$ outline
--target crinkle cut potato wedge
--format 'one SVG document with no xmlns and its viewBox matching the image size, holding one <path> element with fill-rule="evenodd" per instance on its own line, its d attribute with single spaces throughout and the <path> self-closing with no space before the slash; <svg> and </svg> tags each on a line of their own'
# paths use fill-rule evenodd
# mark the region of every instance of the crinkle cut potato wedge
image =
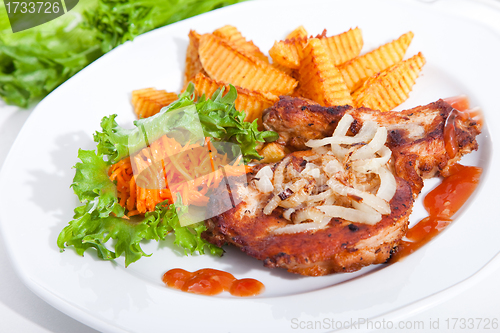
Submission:
<svg viewBox="0 0 500 333">
<path fill-rule="evenodd" d="M 355 58 L 343 64 L 339 68 L 346 83 L 351 92 L 353 92 L 362 85 L 365 80 L 376 73 L 380 72 L 402 60 L 413 38 L 414 34 L 410 31 L 393 41 L 383 45 L 376 49 L 370 52 Z"/>
<path fill-rule="evenodd" d="M 425 62 L 424 56 L 420 53 L 406 60 L 400 62 L 392 66 L 388 69 L 382 72 L 376 74 L 364 82 L 363 86 L 357 90 L 353 95 L 354 103 L 356 107 L 366 107 L 374 110 L 389 111 L 404 102 L 408 97 Z"/>
<path fill-rule="evenodd" d="M 189 39 L 189 42 L 186 53 L 185 70 L 185 74 L 184 87 L 197 75 L 195 74 L 201 73 L 206 74 L 200 61 L 198 51 L 200 34 L 193 30 L 191 30 L 188 35 Z"/>
<path fill-rule="evenodd" d="M 274 62 L 271 65 L 280 71 L 293 78 L 297 80 L 298 79 L 298 75 L 294 69 L 290 68 Z"/>
<path fill-rule="evenodd" d="M 358 56 L 362 50 L 363 44 L 362 32 L 360 28 L 356 28 L 335 36 L 320 38 L 320 40 L 323 44 L 330 55 L 332 59 L 335 66 L 340 65 Z"/>
<path fill-rule="evenodd" d="M 326 37 L 326 30 L 320 35 L 316 36 L 323 44 L 332 59 L 334 65 L 338 66 L 354 58 L 359 55 L 363 46 L 363 42 L 361 29 L 355 28 L 334 36 Z M 294 69 L 298 69 L 300 65 L 300 61 L 303 56 L 303 49 L 307 42 L 307 36 L 304 36 L 275 42 L 273 46 L 269 51 L 271 58 L 276 62 L 286 67 Z"/>
<path fill-rule="evenodd" d="M 301 38 L 306 37 L 307 37 L 308 34 L 306 29 L 305 29 L 303 25 L 301 25 L 295 29 L 287 35 L 285 39 Z"/>
<path fill-rule="evenodd" d="M 274 163 L 282 160 L 286 155 L 285 149 L 284 146 L 276 142 L 272 142 L 264 145 L 262 149 L 258 153 L 263 156 L 263 159 L 258 162 L 260 163 Z"/>
<path fill-rule="evenodd" d="M 338 69 L 334 65 L 328 53 L 320 40 L 316 38 L 311 38 L 304 50 L 305 55 L 301 62 L 299 72 L 300 92 L 302 96 L 310 99 L 318 103 L 323 106 L 352 105 L 353 103 L 350 93 Z"/>
<path fill-rule="evenodd" d="M 168 92 L 164 90 L 159 90 L 152 88 L 147 88 L 143 89 L 135 90 L 132 93 L 132 103 L 134 111 L 138 118 L 146 118 L 154 115 L 158 113 L 163 107 L 167 106 L 178 99 L 178 95 L 176 93 Z"/>
<path fill-rule="evenodd" d="M 227 25 L 215 30 L 214 30 L 213 34 L 232 43 L 239 51 L 245 52 L 256 57 L 265 62 L 269 62 L 268 57 L 251 41 L 247 41 L 245 37 L 238 31 L 236 27 L 229 25 Z"/>
<path fill-rule="evenodd" d="M 223 39 L 211 34 L 205 34 L 200 37 L 199 52 L 201 62 L 205 70 L 210 78 L 247 89 L 262 92 L 269 92 L 278 95 L 287 95 L 292 93 L 298 84 L 296 80 L 280 71 L 271 65 L 254 57 L 240 52 L 229 43 Z"/>
<path fill-rule="evenodd" d="M 269 93 L 262 93 L 254 91 L 250 91 L 235 85 L 238 95 L 235 102 L 235 109 L 246 112 L 245 121 L 251 122 L 257 119 L 259 124 L 261 124 L 262 114 L 263 110 L 264 110 L 271 106 L 279 100 L 278 97 Z M 229 85 L 213 80 L 200 73 L 194 78 L 195 92 L 198 97 L 202 96 L 204 93 L 207 98 L 210 98 L 217 89 L 225 88 L 225 91 L 229 91 Z"/>
<path fill-rule="evenodd" d="M 269 51 L 269 54 L 273 60 L 273 62 L 285 67 L 293 69 L 298 69 L 300 66 L 300 60 L 303 56 L 303 50 L 307 42 L 307 37 L 296 37 L 298 38 L 288 39 L 284 41 L 276 41 L 272 47 Z"/>
</svg>

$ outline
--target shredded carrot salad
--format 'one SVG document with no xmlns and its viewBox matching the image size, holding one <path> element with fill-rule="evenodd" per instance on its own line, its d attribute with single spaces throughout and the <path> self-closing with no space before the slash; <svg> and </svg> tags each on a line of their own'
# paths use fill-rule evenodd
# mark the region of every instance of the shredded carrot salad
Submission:
<svg viewBox="0 0 500 333">
<path fill-rule="evenodd" d="M 175 203 L 177 193 L 181 194 L 183 205 L 205 206 L 209 201 L 209 189 L 218 187 L 224 176 L 238 176 L 246 173 L 245 164 L 240 164 L 239 158 L 230 166 L 227 155 L 220 155 L 207 138 L 204 145 L 187 143 L 184 147 L 174 139 L 163 136 L 133 156 L 124 159 L 112 165 L 108 171 L 109 178 L 116 183 L 120 205 L 128 210 L 127 216 L 143 214 L 149 211 L 154 211 L 156 205 L 166 200 Z"/>
</svg>

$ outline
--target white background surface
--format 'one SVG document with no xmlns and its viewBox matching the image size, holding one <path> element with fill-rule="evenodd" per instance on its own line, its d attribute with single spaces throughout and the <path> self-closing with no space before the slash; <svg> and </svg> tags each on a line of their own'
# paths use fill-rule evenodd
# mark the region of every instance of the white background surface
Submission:
<svg viewBox="0 0 500 333">
<path fill-rule="evenodd" d="M 434 331 L 447 331 L 454 332 L 477 331 L 491 332 L 500 330 L 488 329 L 479 330 L 475 329 L 460 328 L 460 322 L 452 329 L 454 318 L 466 319 L 466 326 L 469 325 L 468 318 L 474 318 L 476 326 L 480 318 L 500 321 L 500 257 L 497 257 L 484 269 L 474 276 L 454 287 L 427 300 L 414 304 L 386 317 L 375 319 L 378 323 L 389 320 L 393 320 L 395 328 L 401 320 L 403 325 L 409 328 L 407 332 L 431 332 L 430 321 L 434 322 L 434 326 L 439 318 L 439 330 L 435 327 Z M 0 245 L 0 332 L 95 332 L 94 330 L 76 321 L 53 308 L 35 295 L 20 282 L 7 255 L 3 244 Z M 9 150 L 24 122 L 30 114 L 30 110 L 21 110 L 0 104 L 0 168 L 3 163 Z M 500 10 L 495 11 L 491 6 L 487 11 L 483 10 L 476 12 L 469 11 L 463 14 L 475 19 L 479 17 L 489 23 L 497 25 L 500 34 Z M 464 246 L 469 246 L 472 251 L 480 251 L 480 244 L 469 244 L 464 239 Z M 453 11 L 461 12 L 459 1 Z M 424 325 L 423 329 L 414 329 L 419 325 Z M 363 331 L 360 329 L 352 329 L 352 331 Z M 450 325 L 447 330 L 447 318 Z"/>
</svg>

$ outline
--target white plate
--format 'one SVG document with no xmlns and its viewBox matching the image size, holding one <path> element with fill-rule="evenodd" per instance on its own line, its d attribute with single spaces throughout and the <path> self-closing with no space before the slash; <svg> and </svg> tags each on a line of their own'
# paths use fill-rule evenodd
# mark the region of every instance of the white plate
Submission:
<svg viewBox="0 0 500 333">
<path fill-rule="evenodd" d="M 98 330 L 113 332 L 216 331 L 257 332 L 294 331 L 300 323 L 312 320 L 324 321 L 323 330 L 331 320 L 348 322 L 383 315 L 455 285 L 479 271 L 500 249 L 498 215 L 493 207 L 498 204 L 499 173 L 488 170 L 488 165 L 499 163 L 496 150 L 500 143 L 498 136 L 486 128 L 480 139 L 481 150 L 469 156 L 463 162 L 485 168 L 480 188 L 452 225 L 429 244 L 406 259 L 391 266 L 373 266 L 356 273 L 313 278 L 292 275 L 280 270 L 265 269 L 260 262 L 232 249 L 222 258 L 207 256 L 185 257 L 169 242 L 144 244 L 145 252 L 154 252 L 152 257 L 144 258 L 125 269 L 122 260 L 111 262 L 100 261 L 91 251 L 81 258 L 71 248 L 60 254 L 56 244 L 57 235 L 72 217 L 72 211 L 78 203 L 69 186 L 72 180 L 78 148 L 93 149 L 92 134 L 96 131 L 103 116 L 117 112 L 120 124 L 130 125 L 134 118 L 129 101 L 131 91 L 138 88 L 153 87 L 176 91 L 180 90 L 188 31 L 208 32 L 225 24 L 233 24 L 264 51 L 301 23 L 313 35 L 327 28 L 330 36 L 358 26 L 364 31 L 365 51 L 391 40 L 410 30 L 416 34 L 407 55 L 422 51 L 428 61 L 409 99 L 401 108 L 408 108 L 458 94 L 468 94 L 472 103 L 483 108 L 488 125 L 499 123 L 498 98 L 492 89 L 500 76 L 500 37 L 477 19 L 465 18 L 453 11 L 457 8 L 470 8 L 490 14 L 482 5 L 464 1 L 442 0 L 432 4 L 415 1 L 295 1 L 249 2 L 212 12 L 146 34 L 114 50 L 79 73 L 41 102 L 24 126 L 5 163 L 0 178 L 0 224 L 5 242 L 18 273 L 29 288 L 58 309 Z M 229 271 L 239 278 L 248 277 L 257 278 L 266 285 L 266 292 L 258 297 L 241 299 L 228 296 L 206 297 L 183 293 L 165 288 L 160 278 L 167 269 L 181 267 L 190 270 L 212 267 Z M 418 203 L 411 220 L 416 221 L 426 214 Z"/>
</svg>

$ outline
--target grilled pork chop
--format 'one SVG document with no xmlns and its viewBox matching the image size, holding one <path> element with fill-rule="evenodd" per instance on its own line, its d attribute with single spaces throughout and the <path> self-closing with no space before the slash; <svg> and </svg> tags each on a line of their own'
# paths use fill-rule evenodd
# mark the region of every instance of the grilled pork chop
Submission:
<svg viewBox="0 0 500 333">
<path fill-rule="evenodd" d="M 388 129 L 386 146 L 391 149 L 395 176 L 396 190 L 389 202 L 391 212 L 385 215 L 375 224 L 358 223 L 341 218 L 331 218 L 325 227 L 293 233 L 276 233 L 281 227 L 291 225 L 290 217 L 286 218 L 286 210 L 279 206 L 269 214 L 263 212 L 275 194 L 263 192 L 256 187 L 255 176 L 265 165 L 255 166 L 247 175 L 249 185 L 237 184 L 229 188 L 222 184 L 211 197 L 208 207 L 221 212 L 221 205 L 227 211 L 207 221 L 207 230 L 203 236 L 211 242 L 219 246 L 229 243 L 236 246 L 249 255 L 264 261 L 264 266 L 285 268 L 290 272 L 312 276 L 317 276 L 340 272 L 352 272 L 368 265 L 386 262 L 406 232 L 414 198 L 419 194 L 423 184 L 422 178 L 445 172 L 447 168 L 464 154 L 478 148 L 475 138 L 480 132 L 479 125 L 469 119 L 456 117 L 454 121 L 457 149 L 453 158 L 446 151 L 444 135 L 445 123 L 454 109 L 443 100 L 402 112 L 382 112 L 348 107 L 325 108 L 304 99 L 281 97 L 279 102 L 265 112 L 264 126 L 268 129 L 277 131 L 280 135 L 280 142 L 296 150 L 286 158 L 286 165 L 298 173 L 303 171 L 313 151 L 307 149 L 306 142 L 311 139 L 319 139 L 332 135 L 341 118 L 348 112 L 354 119 L 349 129 L 350 135 L 356 135 L 366 121 L 375 121 Z M 222 200 L 223 192 L 230 192 L 240 203 L 232 207 Z M 269 166 L 275 171 L 283 161 Z M 362 201 L 354 196 L 350 199 Z"/>
<path fill-rule="evenodd" d="M 235 208 L 229 209 L 227 201 L 221 200 L 224 196 L 219 193 L 213 193 L 208 207 L 218 208 L 225 205 L 228 210 L 207 222 L 207 232 L 203 235 L 211 242 L 219 246 L 229 243 L 235 245 L 249 255 L 264 261 L 264 267 L 283 267 L 291 272 L 311 276 L 319 276 L 337 272 L 353 272 L 369 264 L 384 263 L 389 257 L 391 252 L 407 231 L 408 219 L 413 202 L 411 189 L 407 182 L 400 178 L 397 179 L 397 188 L 396 193 L 390 203 L 391 211 L 390 215 L 384 215 L 381 221 L 374 225 L 354 223 L 341 219 L 331 219 L 327 228 L 312 231 L 284 234 L 275 234 L 271 232 L 291 222 L 283 217 L 284 209 L 279 207 L 269 215 L 264 214 L 263 210 L 271 195 L 259 193 L 251 180 L 262 166 L 258 166 L 248 175 L 249 183 L 247 187 L 240 186 L 236 192 L 237 201 L 242 201 Z M 291 165 L 299 172 L 304 169 L 303 157 L 308 155 L 307 152 L 296 152 L 291 154 Z M 224 186 L 220 186 L 217 191 L 225 191 Z"/>
<path fill-rule="evenodd" d="M 442 100 L 430 104 L 399 112 L 383 112 L 362 108 L 356 109 L 349 106 L 324 107 L 306 99 L 281 96 L 280 101 L 263 113 L 263 124 L 266 129 L 278 132 L 280 136 L 278 142 L 293 150 L 303 150 L 309 148 L 304 144 L 309 140 L 331 136 L 339 120 L 346 114 L 353 115 L 355 122 L 350 130 L 355 135 L 363 123 L 370 120 L 375 121 L 388 129 L 388 141 L 386 145 L 392 150 L 396 174 L 411 183 L 415 197 L 419 194 L 423 186 L 423 179 L 434 177 L 440 174 L 446 175 L 449 166 L 455 163 L 464 155 L 478 148 L 475 137 L 480 134 L 480 126 L 477 122 L 461 113 Z M 456 156 L 450 156 L 446 150 L 447 140 L 454 140 L 457 147 Z M 455 137 L 445 138 L 445 127 L 448 121 L 449 125 L 454 127 Z M 463 117 L 455 117 L 456 113 Z"/>
</svg>

